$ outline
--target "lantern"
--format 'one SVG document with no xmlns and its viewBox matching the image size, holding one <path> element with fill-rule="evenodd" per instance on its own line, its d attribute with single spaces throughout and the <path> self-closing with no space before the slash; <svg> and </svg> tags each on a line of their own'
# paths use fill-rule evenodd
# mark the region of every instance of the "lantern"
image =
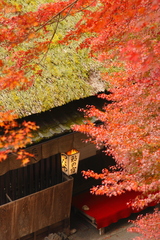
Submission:
<svg viewBox="0 0 160 240">
<path fill-rule="evenodd" d="M 71 175 L 77 173 L 79 160 L 80 152 L 75 149 L 73 149 L 71 150 L 66 153 L 61 153 L 61 157 L 62 171 L 68 175 Z"/>
</svg>

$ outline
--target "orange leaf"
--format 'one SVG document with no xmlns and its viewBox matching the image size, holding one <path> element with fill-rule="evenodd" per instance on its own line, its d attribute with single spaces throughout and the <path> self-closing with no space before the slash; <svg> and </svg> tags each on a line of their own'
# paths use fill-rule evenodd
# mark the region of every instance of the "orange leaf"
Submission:
<svg viewBox="0 0 160 240">
<path fill-rule="evenodd" d="M 4 65 L 2 60 L 0 60 L 0 67 L 2 67 Z"/>
</svg>

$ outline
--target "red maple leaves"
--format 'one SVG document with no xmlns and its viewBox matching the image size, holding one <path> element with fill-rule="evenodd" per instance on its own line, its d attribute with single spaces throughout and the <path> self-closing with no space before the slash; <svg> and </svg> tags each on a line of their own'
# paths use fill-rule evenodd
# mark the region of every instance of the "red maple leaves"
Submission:
<svg viewBox="0 0 160 240">
<path fill-rule="evenodd" d="M 98 174 L 92 171 L 82 172 L 86 178 L 90 177 L 102 179 L 102 184 L 91 189 L 91 192 L 98 194 L 106 194 L 109 196 L 122 193 L 123 191 L 132 189 L 141 192 L 132 204 L 132 206 L 142 208 L 152 202 L 159 202 L 160 198 L 159 185 L 160 187 L 160 171 L 159 124 L 160 120 L 159 116 L 160 68 L 159 61 L 160 63 L 159 32 L 160 6 L 159 1 L 143 1 L 139 0 L 133 1 L 116 1 L 100 1 L 102 5 L 100 5 L 96 12 L 86 12 L 83 19 L 76 30 L 69 33 L 68 39 L 72 39 L 72 34 L 74 34 L 74 38 L 85 32 L 94 33 L 96 34 L 82 42 L 81 47 L 90 46 L 92 56 L 104 62 L 107 71 L 102 76 L 109 84 L 110 95 L 103 94 L 99 96 L 113 102 L 110 104 L 106 104 L 101 111 L 92 106 L 84 110 L 86 118 L 93 116 L 103 123 L 99 126 L 94 125 L 88 120 L 81 126 L 77 125 L 73 127 L 74 130 L 82 132 L 88 135 L 89 140 L 98 145 L 106 146 L 106 154 L 111 154 L 121 168 L 121 171 Z"/>
</svg>

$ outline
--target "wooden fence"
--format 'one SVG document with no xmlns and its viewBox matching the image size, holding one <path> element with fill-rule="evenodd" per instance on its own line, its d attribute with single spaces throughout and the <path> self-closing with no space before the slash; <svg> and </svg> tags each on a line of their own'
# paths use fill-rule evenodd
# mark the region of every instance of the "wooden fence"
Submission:
<svg viewBox="0 0 160 240">
<path fill-rule="evenodd" d="M 46 227 L 57 223 L 68 218 L 69 220 L 71 203 L 73 179 L 70 179 L 41 191 L 35 193 L 30 195 L 0 206 L 0 239 L 7 240 L 14 240 L 19 239 L 23 237 Z"/>
<path fill-rule="evenodd" d="M 0 177 L 0 240 L 10 240 L 23 239 L 23 237 L 29 235 L 47 227 L 62 222 L 62 223 L 70 217 L 70 212 L 72 193 L 73 179 L 62 174 L 60 157 L 59 154 L 43 159 L 36 163 L 18 169 L 12 170 L 1 176 Z M 37 239 L 34 233 L 34 238 L 28 238 L 31 239 Z"/>
</svg>

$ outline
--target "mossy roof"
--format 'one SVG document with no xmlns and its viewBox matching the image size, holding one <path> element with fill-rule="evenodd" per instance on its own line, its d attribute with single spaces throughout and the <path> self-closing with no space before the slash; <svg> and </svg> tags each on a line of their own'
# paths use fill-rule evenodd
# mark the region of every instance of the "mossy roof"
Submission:
<svg viewBox="0 0 160 240">
<path fill-rule="evenodd" d="M 37 114 L 32 115 L 25 118 L 21 119 L 21 121 L 23 120 L 37 122 L 35 123 L 39 126 L 38 130 L 34 132 L 33 143 L 36 143 L 42 141 L 72 132 L 71 127 L 72 125 L 77 124 L 81 124 L 85 121 L 83 112 L 78 111 L 79 108 L 85 108 L 87 104 L 88 105 L 93 105 L 97 107 L 98 109 L 102 109 L 103 103 L 104 105 L 104 100 L 96 97 L 97 96 L 93 96 L 74 101 L 71 102 L 60 107 L 54 108 L 48 111 Z M 91 121 L 94 122 L 96 121 L 96 118 L 92 118 Z"/>
<path fill-rule="evenodd" d="M 25 117 L 34 114 L 44 112 L 51 109 L 64 105 L 70 102 L 91 96 L 106 89 L 106 83 L 101 80 L 99 72 L 94 70 L 84 69 L 79 72 L 74 73 L 74 70 L 71 75 L 67 75 L 66 72 L 67 66 L 64 70 L 64 76 L 65 77 L 52 79 L 47 77 L 39 79 L 36 79 L 32 87 L 24 91 L 12 90 L 5 90 L 1 91 L 0 98 L 0 103 L 4 108 L 4 110 L 13 110 L 17 114 L 19 118 Z M 61 68 L 58 73 L 63 73 Z"/>
</svg>

